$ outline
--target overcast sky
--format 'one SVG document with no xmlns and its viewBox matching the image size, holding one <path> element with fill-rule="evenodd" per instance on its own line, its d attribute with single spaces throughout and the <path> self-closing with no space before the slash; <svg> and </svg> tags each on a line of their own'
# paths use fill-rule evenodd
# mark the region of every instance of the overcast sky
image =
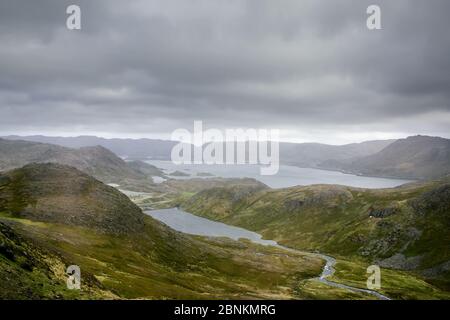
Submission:
<svg viewBox="0 0 450 320">
<path fill-rule="evenodd" d="M 74 136 L 84 134 L 93 134 L 109 137 L 149 137 L 168 138 L 175 128 L 192 129 L 194 120 L 202 120 L 207 128 L 278 128 L 284 141 L 314 141 L 337 144 L 367 140 L 404 137 L 415 133 L 450 137 L 450 0 L 415 1 L 315 0 L 194 0 L 122 1 L 0 0 L 0 134 L 38 134 Z M 69 31 L 66 27 L 66 7 L 70 4 L 79 4 L 82 12 L 82 30 Z M 366 26 L 366 9 L 369 4 L 379 4 L 382 11 L 382 30 L 369 31 Z"/>
</svg>

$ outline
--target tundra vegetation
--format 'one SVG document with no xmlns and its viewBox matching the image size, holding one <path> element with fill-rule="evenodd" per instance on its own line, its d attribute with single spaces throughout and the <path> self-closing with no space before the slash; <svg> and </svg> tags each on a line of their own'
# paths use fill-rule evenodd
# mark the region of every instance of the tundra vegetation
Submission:
<svg viewBox="0 0 450 320">
<path fill-rule="evenodd" d="M 324 262 L 316 257 L 253 244 L 248 241 L 195 237 L 176 232 L 147 216 L 123 194 L 74 168 L 55 164 L 32 164 L 0 175 L 0 277 L 9 281 L 0 281 L 2 299 L 86 299 L 91 298 L 118 299 L 123 298 L 168 299 L 245 298 L 273 298 L 277 299 L 308 298 L 314 295 L 314 291 L 302 293 L 297 290 L 300 282 L 309 282 L 321 272 Z M 82 291 L 69 291 L 65 286 L 65 267 L 73 264 L 80 265 L 82 274 Z M 129 217 L 122 219 L 121 215 L 124 210 L 128 212 Z M 78 205 L 68 207 L 67 201 Z"/>
<path fill-rule="evenodd" d="M 387 167 L 421 171 L 443 177 L 432 181 L 422 181 L 395 188 L 374 190 L 332 185 L 316 185 L 273 190 L 253 179 L 194 178 L 177 180 L 168 178 L 160 169 L 139 161 L 124 161 L 103 147 L 73 149 L 35 142 L 0 140 L 0 271 L 0 299 L 125 299 L 129 298 L 156 299 L 256 298 L 293 299 L 374 299 L 369 295 L 329 286 L 314 279 L 321 274 L 325 261 L 310 253 L 321 252 L 337 258 L 336 271 L 330 280 L 355 287 L 366 288 L 367 266 L 374 264 L 382 266 L 382 279 L 380 293 L 395 299 L 448 299 L 450 295 L 450 216 L 450 179 L 447 174 L 447 140 L 414 137 L 391 143 L 376 154 L 377 164 L 383 158 L 392 160 Z M 144 214 L 141 210 L 179 206 L 196 215 L 255 231 L 299 252 L 258 245 L 248 241 L 192 236 L 177 232 Z M 82 291 L 75 291 L 66 289 L 66 266 L 80 265 L 82 274 Z M 372 168 L 372 158 L 368 157 L 357 163 Z M 152 182 L 152 176 L 159 176 L 168 180 L 157 184 Z M 427 158 L 425 150 L 438 150 Z M 395 156 L 396 150 L 402 150 L 403 157 Z M 116 185 L 120 190 L 104 183 Z"/>
<path fill-rule="evenodd" d="M 258 185 L 238 187 L 218 186 L 188 194 L 184 193 L 173 199 L 173 204 L 180 206 L 187 211 L 206 218 L 241 227 L 260 233 L 267 239 L 273 239 L 288 247 L 311 252 L 318 251 L 338 258 L 337 271 L 331 280 L 364 288 L 367 280 L 366 268 L 375 263 L 382 267 L 382 287 L 380 292 L 392 298 L 409 299 L 449 298 L 450 284 L 450 237 L 449 233 L 450 209 L 450 181 L 448 177 L 436 181 L 415 183 L 391 189 L 372 190 L 330 185 L 317 185 L 273 190 Z"/>
</svg>

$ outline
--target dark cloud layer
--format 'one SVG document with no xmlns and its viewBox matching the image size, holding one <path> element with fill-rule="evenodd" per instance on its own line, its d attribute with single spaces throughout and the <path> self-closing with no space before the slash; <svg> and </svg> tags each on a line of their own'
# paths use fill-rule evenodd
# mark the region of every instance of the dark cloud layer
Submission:
<svg viewBox="0 0 450 320">
<path fill-rule="evenodd" d="M 120 1 L 116 0 L 78 1 L 43 0 L 37 1 L 1 0 L 0 8 L 0 134 L 13 133 L 81 134 L 98 133 L 113 136 L 170 136 L 170 132 L 179 127 L 191 128 L 193 120 L 202 120 L 210 127 L 251 127 L 280 128 L 284 139 L 327 141 L 332 143 L 391 137 L 417 133 L 450 136 L 450 18 L 450 2 L 446 0 L 347 1 L 253 0 L 218 0 Z M 82 31 L 68 31 L 65 26 L 65 9 L 70 4 L 80 4 L 82 11 Z M 380 4 L 382 11 L 382 30 L 370 31 L 366 28 L 366 7 L 373 3 Z"/>
</svg>

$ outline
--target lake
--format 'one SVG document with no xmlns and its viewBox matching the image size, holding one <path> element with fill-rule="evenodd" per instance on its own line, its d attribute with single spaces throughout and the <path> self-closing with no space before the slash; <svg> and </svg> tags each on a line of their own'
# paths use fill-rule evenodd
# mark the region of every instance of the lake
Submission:
<svg viewBox="0 0 450 320">
<path fill-rule="evenodd" d="M 171 209 L 166 209 L 145 211 L 146 214 L 176 230 L 187 234 L 214 237 L 227 237 L 238 241 L 240 238 L 244 238 L 256 243 L 264 245 L 277 246 L 277 242 L 270 240 L 263 240 L 260 234 L 241 228 L 232 226 L 200 217 L 194 215 L 177 208 L 169 208 Z"/>
<path fill-rule="evenodd" d="M 365 188 L 388 188 L 395 187 L 410 182 L 410 180 L 383 178 L 359 176 L 340 172 L 308 168 L 301 168 L 293 166 L 281 165 L 279 171 L 276 175 L 270 176 L 260 175 L 260 165 L 209 165 L 205 164 L 195 165 L 176 165 L 170 161 L 154 160 L 145 161 L 163 170 L 165 174 L 169 174 L 175 171 L 182 171 L 190 176 L 170 176 L 175 179 L 206 178 L 203 174 L 208 173 L 216 177 L 231 178 L 242 178 L 244 177 L 253 178 L 262 182 L 272 188 L 283 188 L 301 185 L 324 184 L 335 184 Z"/>
</svg>

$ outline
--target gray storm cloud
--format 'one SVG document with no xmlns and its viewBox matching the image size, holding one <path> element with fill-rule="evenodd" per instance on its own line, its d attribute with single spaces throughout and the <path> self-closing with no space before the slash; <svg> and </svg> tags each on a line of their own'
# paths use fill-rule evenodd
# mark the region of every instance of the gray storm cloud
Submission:
<svg viewBox="0 0 450 320">
<path fill-rule="evenodd" d="M 208 126 L 221 128 L 230 127 L 281 128 L 285 139 L 335 142 L 380 138 L 417 133 L 450 136 L 450 20 L 447 16 L 450 11 L 450 2 L 446 0 L 416 1 L 339 1 L 339 6 L 333 1 L 242 0 L 116 1 L 107 0 L 89 1 L 35 1 L 1 0 L 0 8 L 0 134 L 45 133 L 78 135 L 98 132 L 113 136 L 170 136 L 171 131 L 180 127 L 191 128 L 193 120 L 203 120 Z M 68 31 L 65 26 L 65 9 L 70 4 L 79 4 L 82 12 L 82 31 Z M 366 28 L 366 7 L 374 2 L 382 8 L 382 30 L 370 31 Z"/>
</svg>

